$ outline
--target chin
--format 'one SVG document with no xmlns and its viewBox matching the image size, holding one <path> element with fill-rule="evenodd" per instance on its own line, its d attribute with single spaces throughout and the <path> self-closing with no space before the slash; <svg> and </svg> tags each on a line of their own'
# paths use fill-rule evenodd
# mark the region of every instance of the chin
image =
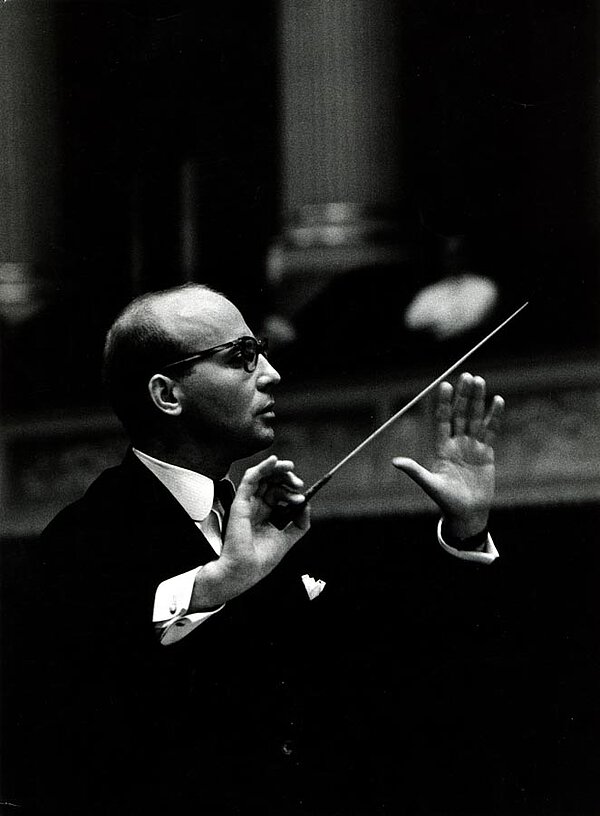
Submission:
<svg viewBox="0 0 600 816">
<path fill-rule="evenodd" d="M 271 428 L 261 435 L 261 439 L 260 443 L 261 445 L 261 449 L 271 446 L 275 440 L 275 431 Z"/>
<path fill-rule="evenodd" d="M 275 432 L 273 428 L 265 428 L 256 438 L 255 452 L 260 452 L 258 451 L 264 450 L 272 445 L 275 439 Z"/>
<path fill-rule="evenodd" d="M 272 445 L 275 439 L 275 431 L 271 428 L 264 427 L 259 430 L 255 430 L 253 434 L 246 436 L 245 439 L 238 439 L 236 446 L 235 459 L 247 458 L 267 449 Z"/>
</svg>

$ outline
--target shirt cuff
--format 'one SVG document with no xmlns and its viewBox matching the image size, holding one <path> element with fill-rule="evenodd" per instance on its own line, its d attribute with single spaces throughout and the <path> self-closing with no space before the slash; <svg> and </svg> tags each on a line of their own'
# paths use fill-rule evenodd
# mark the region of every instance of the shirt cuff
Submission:
<svg viewBox="0 0 600 816">
<path fill-rule="evenodd" d="M 483 551 L 478 551 L 460 550 L 447 544 L 442 535 L 442 528 L 443 518 L 440 518 L 437 528 L 437 535 L 439 543 L 445 551 L 462 560 L 470 561 L 481 564 L 490 564 L 498 558 L 499 554 L 489 533 L 486 540 Z"/>
<path fill-rule="evenodd" d="M 203 565 L 163 581 L 156 590 L 153 614 L 153 623 L 161 644 L 165 646 L 170 645 L 182 639 L 193 631 L 197 626 L 222 609 L 224 604 L 217 608 L 206 611 L 188 614 L 195 579 L 197 574 Z"/>
</svg>

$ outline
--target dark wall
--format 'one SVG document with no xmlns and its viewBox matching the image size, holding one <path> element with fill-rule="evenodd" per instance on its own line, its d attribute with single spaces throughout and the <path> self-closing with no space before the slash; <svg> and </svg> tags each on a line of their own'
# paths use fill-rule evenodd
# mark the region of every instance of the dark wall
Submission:
<svg viewBox="0 0 600 816">
<path fill-rule="evenodd" d="M 263 260 L 269 236 L 273 233 L 277 147 L 275 123 L 276 78 L 274 48 L 275 13 L 273 4 L 165 2 L 96 2 L 71 0 L 31 5 L 41 31 L 55 31 L 59 167 L 57 171 L 60 203 L 58 244 L 37 272 L 52 282 L 44 309 L 28 323 L 4 328 L 3 345 L 4 406 L 8 412 L 17 414 L 96 406 L 102 399 L 98 370 L 104 333 L 118 310 L 139 292 L 175 285 L 192 276 L 225 291 L 245 308 L 251 321 L 256 319 L 264 280 Z M 182 222 L 187 216 L 195 248 L 192 268 L 182 257 Z M 182 168 L 191 165 L 189 204 L 184 214 Z"/>
<path fill-rule="evenodd" d="M 515 303 L 530 298 L 537 313 L 528 315 L 528 328 L 517 335 L 544 354 L 575 347 L 598 348 L 598 300 L 600 283 L 598 245 L 599 177 L 598 54 L 598 4 L 593 0 L 578 0 L 572 3 L 533 2 L 516 5 L 493 1 L 484 3 L 406 2 L 405 70 L 409 79 L 407 112 L 414 144 L 416 194 L 423 221 L 430 233 L 429 257 L 435 257 L 437 234 L 463 233 L 467 240 L 467 260 L 475 271 L 489 275 L 500 284 L 501 297 Z"/>
<path fill-rule="evenodd" d="M 597 355 L 600 344 L 598 213 L 600 209 L 598 153 L 599 133 L 597 77 L 598 3 L 594 0 L 566 3 L 531 2 L 527 3 L 409 0 L 401 4 L 401 80 L 397 100 L 402 112 L 402 163 L 404 191 L 419 240 L 418 257 L 379 273 L 364 268 L 337 279 L 298 321 L 300 345 L 313 368 L 339 362 L 339 337 L 361 337 L 352 347 L 352 364 L 366 370 L 384 366 L 392 370 L 429 360 L 440 351 L 450 361 L 469 347 L 469 337 L 440 342 L 424 332 L 407 332 L 402 324 L 406 306 L 425 285 L 465 269 L 492 279 L 498 285 L 499 299 L 489 322 L 490 330 L 527 299 L 531 304 L 526 316 L 503 335 L 498 355 L 514 361 L 531 354 L 539 359 L 573 352 Z M 292 349 L 290 367 L 302 379 L 305 365 Z M 459 258 L 448 251 L 448 236 L 461 236 Z M 479 326 L 472 343 L 486 332 Z"/>
<path fill-rule="evenodd" d="M 241 304 L 256 327 L 269 307 L 264 256 L 280 226 L 277 46 L 277 2 L 194 3 L 189 0 L 91 2 L 70 0 L 38 4 L 41 28 L 50 13 L 55 28 L 59 135 L 60 240 L 47 273 L 54 283 L 45 310 L 28 324 L 4 330 L 4 404 L 11 413 L 94 405 L 101 399 L 97 370 L 103 333 L 112 316 L 137 291 L 169 285 L 191 275 L 223 289 Z M 535 2 L 509 8 L 505 2 L 404 2 L 400 13 L 402 82 L 397 91 L 402 120 L 403 183 L 412 218 L 420 228 L 420 258 L 384 282 L 369 269 L 342 278 L 310 309 L 299 326 L 301 363 L 287 366 L 302 375 L 313 357 L 324 367 L 339 360 L 337 338 L 344 333 L 361 331 L 364 367 L 397 365 L 397 357 L 418 363 L 430 355 L 432 340 L 402 330 L 402 310 L 421 285 L 444 275 L 443 235 L 465 234 L 467 266 L 499 283 L 498 319 L 527 297 L 533 301 L 527 319 L 506 338 L 505 357 L 514 358 L 524 346 L 540 355 L 576 351 L 598 353 L 598 181 L 597 2 L 582 0 L 566 5 Z M 194 193 L 190 211 L 196 244 L 193 268 L 185 267 L 181 242 L 181 166 L 191 160 Z M 352 352 L 358 366 L 360 347 Z"/>
</svg>

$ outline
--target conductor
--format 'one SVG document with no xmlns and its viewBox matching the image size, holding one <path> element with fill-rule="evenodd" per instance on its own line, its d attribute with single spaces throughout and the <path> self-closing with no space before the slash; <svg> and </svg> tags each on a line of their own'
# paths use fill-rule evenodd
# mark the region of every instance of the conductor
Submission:
<svg viewBox="0 0 600 816">
<path fill-rule="evenodd" d="M 281 377 L 267 358 L 267 349 L 229 299 L 203 285 L 191 284 L 139 296 L 114 320 L 105 344 L 105 376 L 112 404 L 132 443 L 122 464 L 101 474 L 81 499 L 59 512 L 36 544 L 35 573 L 27 576 L 30 596 L 25 609 L 27 641 L 23 665 L 23 805 L 44 816 L 162 814 L 320 816 L 369 812 L 353 789 L 362 750 L 346 742 L 339 723 L 340 754 L 324 758 L 311 712 L 320 686 L 303 656 L 315 649 L 328 588 L 299 559 L 295 545 L 310 529 L 310 512 L 293 462 L 272 455 L 246 470 L 236 489 L 228 477 L 232 463 L 268 448 L 275 438 L 275 393 Z M 503 410 L 503 400 L 496 395 L 487 409 L 484 379 L 463 373 L 455 389 L 446 382 L 439 387 L 436 429 L 436 459 L 430 470 L 405 457 L 393 461 L 440 505 L 439 542 L 451 555 L 490 564 L 498 555 L 486 528 L 494 490 L 494 440 Z M 281 531 L 269 522 L 274 506 L 297 506 L 293 522 Z"/>
</svg>

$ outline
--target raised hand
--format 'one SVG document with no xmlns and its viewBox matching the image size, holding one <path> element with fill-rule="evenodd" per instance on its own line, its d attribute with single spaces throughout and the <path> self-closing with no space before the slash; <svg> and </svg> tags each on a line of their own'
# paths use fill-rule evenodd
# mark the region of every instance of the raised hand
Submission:
<svg viewBox="0 0 600 816">
<path fill-rule="evenodd" d="M 310 526 L 309 511 L 302 494 L 303 482 L 295 475 L 293 462 L 286 460 L 278 460 L 276 456 L 271 456 L 258 465 L 246 471 L 241 481 L 231 508 L 222 555 L 237 558 L 249 558 L 261 568 L 271 569 L 296 542 L 303 536 Z M 284 530 L 278 530 L 268 522 L 274 508 L 281 503 L 296 505 L 299 509 L 291 524 Z"/>
<path fill-rule="evenodd" d="M 235 597 L 256 584 L 274 568 L 297 541 L 306 533 L 310 526 L 310 512 L 302 494 L 303 482 L 295 475 L 293 462 L 272 456 L 246 471 L 240 483 L 231 507 L 222 552 L 218 559 L 207 564 L 196 576 L 192 601 L 196 610 L 217 606 Z M 293 521 L 283 530 L 278 529 L 268 521 L 273 508 L 282 502 L 298 506 L 298 513 L 294 515 Z"/>
<path fill-rule="evenodd" d="M 495 490 L 495 469 L 493 443 L 499 427 L 504 408 L 504 400 L 498 396 L 494 397 L 487 413 L 485 408 L 486 394 L 485 379 L 466 373 L 461 375 L 455 390 L 449 382 L 440 384 L 436 417 L 435 458 L 429 470 L 408 457 L 393 458 L 393 465 L 406 473 L 438 504 L 445 518 L 448 531 L 453 537 L 465 539 L 485 529 Z"/>
</svg>

